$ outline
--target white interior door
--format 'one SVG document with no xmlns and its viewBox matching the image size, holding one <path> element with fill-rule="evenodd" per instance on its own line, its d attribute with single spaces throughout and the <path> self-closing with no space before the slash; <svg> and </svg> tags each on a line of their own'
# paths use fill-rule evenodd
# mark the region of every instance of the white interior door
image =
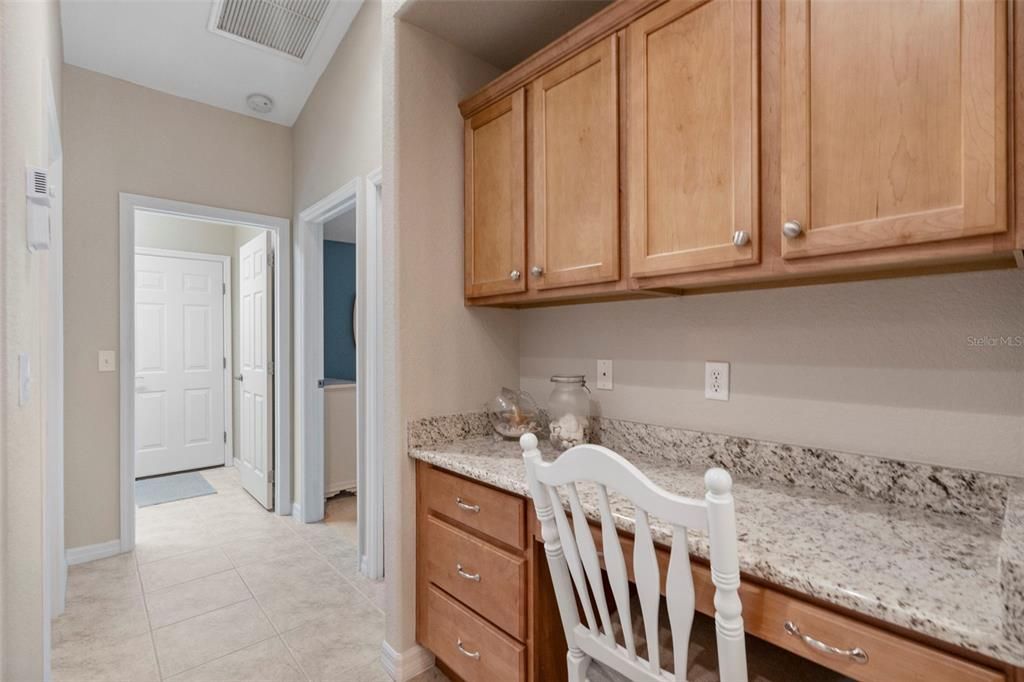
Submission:
<svg viewBox="0 0 1024 682">
<path fill-rule="evenodd" d="M 224 268 L 222 262 L 178 257 L 135 254 L 135 472 L 137 478 L 224 464 L 225 441 L 224 340 Z"/>
<path fill-rule="evenodd" d="M 241 414 L 240 454 L 239 471 L 244 488 L 266 508 L 271 509 L 273 505 L 273 421 L 272 340 L 273 336 L 272 303 L 273 264 L 269 231 L 241 246 L 239 256 L 241 373 L 240 382 Z"/>
</svg>

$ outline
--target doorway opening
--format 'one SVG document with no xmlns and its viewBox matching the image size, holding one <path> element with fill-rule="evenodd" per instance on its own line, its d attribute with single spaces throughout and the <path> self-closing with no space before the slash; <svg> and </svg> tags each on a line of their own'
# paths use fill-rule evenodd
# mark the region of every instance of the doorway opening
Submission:
<svg viewBox="0 0 1024 682">
<path fill-rule="evenodd" d="M 136 509 L 211 494 L 237 495 L 236 502 L 285 514 L 290 512 L 290 415 L 286 401 L 274 398 L 288 395 L 287 338 L 279 321 L 287 317 L 289 224 L 287 220 L 144 197 L 121 194 L 121 208 L 121 552 L 136 548 Z"/>
<path fill-rule="evenodd" d="M 300 213 L 295 267 L 302 274 L 297 284 L 296 313 L 296 398 L 302 421 L 298 429 L 299 452 L 298 497 L 294 514 L 305 523 L 324 519 L 354 521 L 359 553 L 358 566 L 361 574 L 376 581 L 383 577 L 383 500 L 381 462 L 374 455 L 380 438 L 375 436 L 380 415 L 378 338 L 380 290 L 379 264 L 379 219 L 380 171 L 365 177 L 358 177 Z"/>
</svg>

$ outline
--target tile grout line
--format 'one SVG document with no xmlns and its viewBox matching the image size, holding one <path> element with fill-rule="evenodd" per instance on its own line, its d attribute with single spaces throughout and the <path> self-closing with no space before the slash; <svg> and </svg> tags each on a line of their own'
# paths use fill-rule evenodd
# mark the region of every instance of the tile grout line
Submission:
<svg viewBox="0 0 1024 682">
<path fill-rule="evenodd" d="M 252 596 L 254 601 L 274 631 L 277 638 L 281 641 L 293 662 L 298 668 L 307 681 L 312 681 L 311 677 L 294 654 L 294 652 L 282 636 L 282 632 L 267 612 L 251 588 L 239 571 L 239 576 Z"/>
<path fill-rule="evenodd" d="M 143 602 L 143 607 L 145 612 L 149 637 L 153 655 L 154 662 L 156 663 L 157 675 L 160 680 L 164 680 L 164 676 L 158 651 L 155 642 L 155 637 L 146 597 L 146 592 L 143 583 L 137 554 L 133 550 L 132 553 L 136 569 L 135 573 L 138 580 Z"/>
</svg>

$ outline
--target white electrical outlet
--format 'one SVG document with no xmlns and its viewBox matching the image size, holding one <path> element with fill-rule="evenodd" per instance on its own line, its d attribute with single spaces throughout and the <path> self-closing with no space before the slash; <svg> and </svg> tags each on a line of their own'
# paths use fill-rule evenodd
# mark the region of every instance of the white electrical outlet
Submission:
<svg viewBox="0 0 1024 682">
<path fill-rule="evenodd" d="M 603 390 L 613 390 L 613 362 L 610 360 L 597 360 L 597 388 Z"/>
<path fill-rule="evenodd" d="M 725 362 L 706 362 L 705 367 L 705 399 L 726 401 L 729 400 L 729 363 Z"/>
</svg>

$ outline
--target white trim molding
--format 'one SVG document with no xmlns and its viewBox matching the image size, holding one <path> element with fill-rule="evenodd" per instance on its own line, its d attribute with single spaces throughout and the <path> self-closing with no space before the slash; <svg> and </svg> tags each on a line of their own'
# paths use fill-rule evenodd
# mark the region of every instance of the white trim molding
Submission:
<svg viewBox="0 0 1024 682">
<path fill-rule="evenodd" d="M 135 546 L 134 446 L 134 293 L 135 215 L 137 211 L 174 215 L 201 220 L 265 229 L 272 232 L 277 266 L 274 272 L 274 390 L 275 394 L 274 425 L 275 509 L 278 515 L 288 515 L 292 510 L 291 490 L 292 414 L 288 398 L 291 394 L 291 336 L 287 322 L 290 318 L 291 292 L 291 224 L 289 219 L 120 192 L 119 292 L 120 304 L 120 399 L 120 548 L 122 552 L 131 551 Z"/>
<path fill-rule="evenodd" d="M 320 521 L 324 516 L 325 481 L 324 432 L 324 395 L 318 381 L 324 377 L 323 227 L 324 223 L 352 208 L 356 208 L 357 234 L 363 220 L 362 181 L 357 177 L 299 213 L 294 271 L 300 275 L 295 288 L 295 389 L 296 412 L 300 420 L 297 432 L 297 444 L 301 466 L 298 489 L 299 505 L 302 511 L 301 520 L 308 523 Z M 357 272 L 357 308 L 361 304 Z M 362 352 L 363 345 L 357 342 L 357 355 Z M 357 406 L 362 389 L 357 386 Z M 360 440 L 357 433 L 357 452 Z"/>
<path fill-rule="evenodd" d="M 100 543 L 72 548 L 68 548 L 65 553 L 66 557 L 66 561 L 68 565 L 75 565 L 106 558 L 120 554 L 122 550 L 122 544 L 120 539 L 116 539 Z"/>
<path fill-rule="evenodd" d="M 381 663 L 388 675 L 396 682 L 404 682 L 433 668 L 435 661 L 434 655 L 424 647 L 416 645 L 401 653 L 397 652 L 388 642 L 384 640 L 381 651 Z"/>
</svg>

